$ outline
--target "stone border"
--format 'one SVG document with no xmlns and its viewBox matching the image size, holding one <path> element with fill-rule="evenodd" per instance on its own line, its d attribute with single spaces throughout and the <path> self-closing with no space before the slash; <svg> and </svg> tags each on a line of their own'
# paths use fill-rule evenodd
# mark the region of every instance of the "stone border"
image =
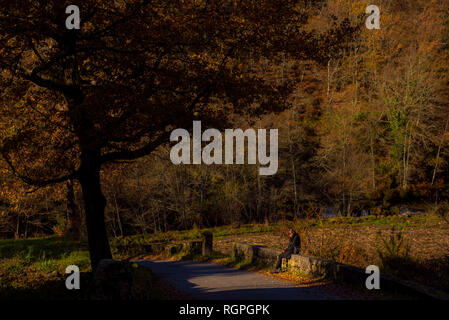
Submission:
<svg viewBox="0 0 449 320">
<path fill-rule="evenodd" d="M 352 284 L 364 288 L 367 275 L 364 270 L 356 267 L 302 254 L 293 254 L 290 260 L 283 259 L 283 267 L 290 271 L 294 271 L 317 276 L 323 276 L 340 281 Z M 381 289 L 394 293 L 401 294 L 415 298 L 426 299 L 434 299 L 449 300 L 448 295 L 435 289 L 409 281 L 400 280 L 387 275 L 381 275 L 380 280 Z M 257 262 L 274 265 L 281 250 L 260 246 L 250 245 L 242 243 L 233 243 L 232 258 L 235 260 L 246 260 L 252 263 Z"/>
<path fill-rule="evenodd" d="M 117 245 L 116 249 L 125 253 L 138 253 L 138 255 L 145 254 L 157 254 L 164 253 L 170 256 L 179 253 L 183 253 L 187 255 L 192 254 L 192 255 L 199 254 L 206 256 L 212 254 L 213 242 L 213 233 L 206 231 L 202 233 L 202 239 L 195 239 L 172 242 L 167 241 L 163 242 L 154 242 L 137 244 Z"/>
<path fill-rule="evenodd" d="M 179 253 L 183 253 L 187 255 L 190 254 L 201 254 L 202 252 L 203 241 L 199 240 L 193 240 L 189 241 L 184 242 L 171 244 L 164 247 L 164 250 L 166 254 L 170 256 Z"/>
<path fill-rule="evenodd" d="M 185 241 L 181 243 L 177 243 L 165 246 L 164 250 L 166 254 L 171 255 L 178 253 L 191 254 L 200 254 L 206 256 L 212 253 L 213 243 L 213 233 L 206 231 L 202 233 L 202 240 L 193 240 Z"/>
</svg>

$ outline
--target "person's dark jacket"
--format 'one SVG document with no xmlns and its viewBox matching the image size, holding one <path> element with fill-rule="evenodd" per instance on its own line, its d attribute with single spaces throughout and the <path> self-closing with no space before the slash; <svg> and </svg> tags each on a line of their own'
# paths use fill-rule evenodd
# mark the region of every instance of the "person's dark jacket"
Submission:
<svg viewBox="0 0 449 320">
<path fill-rule="evenodd" d="M 290 256 L 291 254 L 295 254 L 299 253 L 300 249 L 300 239 L 299 235 L 295 232 L 294 233 L 290 238 L 288 247 L 284 251 L 286 255 Z"/>
</svg>

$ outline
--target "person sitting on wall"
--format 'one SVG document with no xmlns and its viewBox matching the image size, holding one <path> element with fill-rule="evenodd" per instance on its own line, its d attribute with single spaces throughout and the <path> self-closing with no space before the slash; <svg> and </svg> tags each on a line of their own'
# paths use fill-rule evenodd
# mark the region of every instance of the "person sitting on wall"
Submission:
<svg viewBox="0 0 449 320">
<path fill-rule="evenodd" d="M 283 254 L 282 252 L 278 257 L 275 269 L 272 270 L 271 273 L 277 273 L 281 272 L 282 258 L 290 259 L 291 255 L 294 254 L 298 254 L 300 251 L 300 238 L 298 234 L 292 229 L 289 229 L 289 244 L 287 248 L 283 250 Z"/>
</svg>

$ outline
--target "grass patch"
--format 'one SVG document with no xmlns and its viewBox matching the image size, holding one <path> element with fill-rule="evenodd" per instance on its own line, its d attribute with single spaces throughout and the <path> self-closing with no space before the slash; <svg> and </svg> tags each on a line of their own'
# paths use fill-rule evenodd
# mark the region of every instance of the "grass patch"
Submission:
<svg viewBox="0 0 449 320">
<path fill-rule="evenodd" d="M 364 217 L 336 217 L 324 219 L 317 218 L 301 219 L 296 221 L 295 226 L 299 229 L 319 227 L 351 226 L 361 225 L 362 226 L 380 226 L 395 227 L 400 229 L 407 228 L 422 227 L 423 225 L 436 224 L 443 222 L 443 219 L 437 215 L 427 214 L 416 214 L 411 216 L 406 215 L 376 216 L 372 215 Z"/>
<path fill-rule="evenodd" d="M 236 227 L 231 225 L 211 228 L 174 231 L 170 231 L 163 233 L 158 233 L 147 235 L 138 235 L 122 237 L 118 237 L 111 240 L 111 243 L 115 245 L 131 242 L 142 244 L 157 242 L 166 242 L 186 240 L 197 239 L 201 238 L 203 232 L 211 232 L 217 238 L 233 235 L 250 234 L 254 233 L 269 232 L 273 231 L 278 225 L 250 224 Z"/>
<path fill-rule="evenodd" d="M 0 240 L 0 257 L 5 258 L 19 257 L 22 259 L 29 261 L 39 261 L 47 258 L 58 259 L 67 256 L 67 252 L 80 251 L 88 251 L 87 243 L 68 240 L 60 237 L 47 237 L 45 238 L 23 239 L 16 239 Z"/>
<path fill-rule="evenodd" d="M 7 240 L 0 240 L 0 299 L 77 299 L 82 292 L 70 291 L 65 288 L 65 270 L 68 265 L 77 265 L 84 274 L 90 272 L 90 260 L 86 243 L 73 241 L 57 237 L 48 237 L 46 238 Z"/>
</svg>

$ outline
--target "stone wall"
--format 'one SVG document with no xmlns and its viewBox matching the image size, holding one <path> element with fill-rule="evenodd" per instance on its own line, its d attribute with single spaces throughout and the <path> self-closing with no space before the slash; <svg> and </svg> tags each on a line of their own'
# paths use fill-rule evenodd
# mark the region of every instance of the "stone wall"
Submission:
<svg viewBox="0 0 449 320">
<path fill-rule="evenodd" d="M 165 246 L 165 253 L 168 255 L 173 255 L 179 253 L 185 254 L 186 255 L 190 255 L 201 254 L 202 252 L 202 248 L 203 242 L 200 240 L 194 240 L 192 241 L 188 241 L 181 243 L 176 243 Z"/>
<path fill-rule="evenodd" d="M 363 269 L 348 265 L 341 264 L 336 262 L 306 255 L 300 254 L 293 254 L 289 260 L 283 259 L 283 269 L 290 272 L 298 272 L 318 276 L 324 276 L 336 280 L 352 284 L 365 289 L 365 281 L 368 276 Z M 380 280 L 381 289 L 390 292 L 418 298 L 422 298 L 449 299 L 447 295 L 437 290 L 422 285 L 407 281 L 396 279 L 387 275 L 381 275 Z M 277 249 L 240 243 L 234 243 L 233 247 L 232 256 L 234 260 L 246 260 L 252 263 L 257 262 L 274 265 L 278 256 L 282 251 Z"/>
</svg>

